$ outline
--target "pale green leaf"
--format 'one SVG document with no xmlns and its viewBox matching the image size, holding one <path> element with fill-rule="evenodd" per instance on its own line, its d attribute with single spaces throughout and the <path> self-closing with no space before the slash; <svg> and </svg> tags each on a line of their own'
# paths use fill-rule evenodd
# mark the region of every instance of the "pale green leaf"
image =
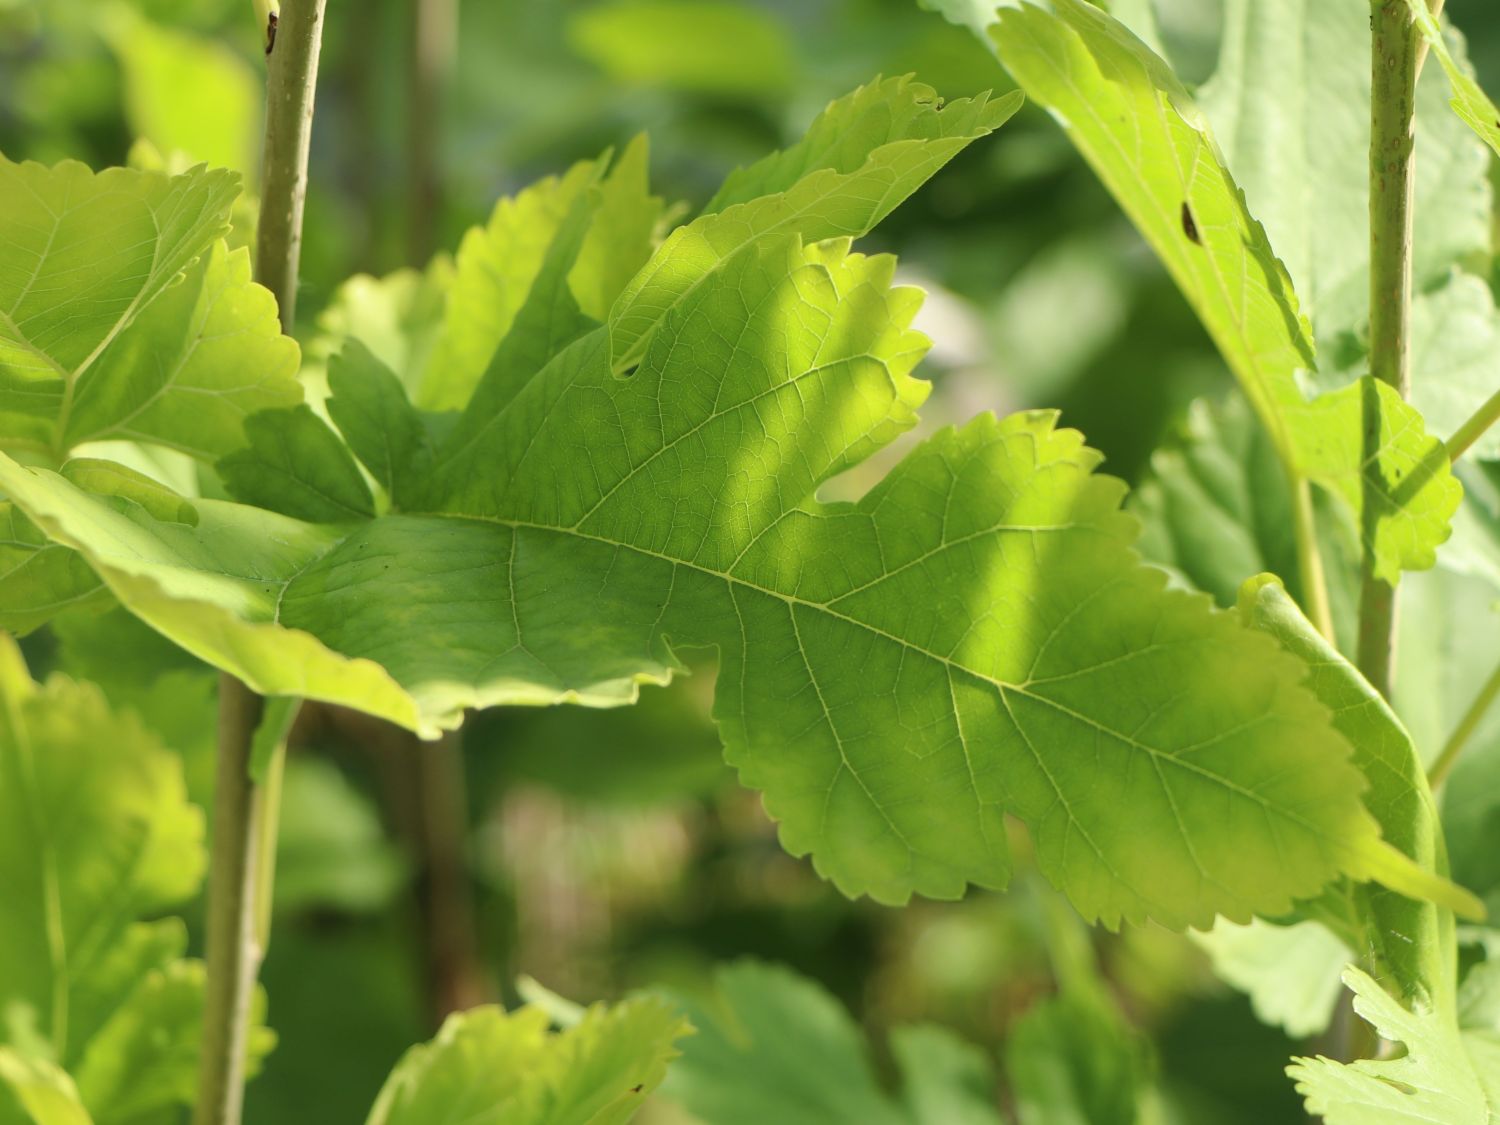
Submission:
<svg viewBox="0 0 1500 1125">
<path fill-rule="evenodd" d="M 29 1058 L 10 1048 L 0 1046 L 0 1119 L 9 1124 L 12 1119 L 6 1097 L 7 1093 L 15 1100 L 15 1111 L 26 1115 L 19 1120 L 29 1121 L 33 1125 L 95 1125 L 79 1098 L 75 1085 L 69 1075 L 54 1064 L 43 1059 Z"/>
<path fill-rule="evenodd" d="M 1283 926 L 1257 919 L 1244 926 L 1220 920 L 1209 933 L 1192 935 L 1194 941 L 1208 953 L 1217 977 L 1249 996 L 1257 1018 L 1265 1024 L 1282 1027 L 1290 1037 L 1299 1039 L 1322 1033 L 1328 1026 L 1341 991 L 1340 974 L 1355 958 L 1347 945 L 1322 924 L 1310 920 Z"/>
<path fill-rule="evenodd" d="M 159 937 L 136 930 L 136 918 L 183 901 L 196 890 L 205 865 L 202 815 L 185 800 L 180 763 L 130 716 L 111 713 L 97 689 L 56 676 L 43 685 L 33 683 L 13 642 L 0 636 L 0 897 L 6 904 L 6 925 L 0 931 L 0 998 L 31 1007 L 58 1060 L 66 1064 L 74 1057 L 110 1004 L 100 997 L 119 996 L 134 972 L 149 967 L 154 956 L 126 952 L 162 948 Z"/>
<path fill-rule="evenodd" d="M 1218 69 L 1199 99 L 1223 158 L 1290 275 L 1305 314 L 1312 319 L 1325 368 L 1368 320 L 1369 256 L 1370 3 L 1366 0 L 1229 0 Z M 1419 292 L 1444 277 L 1455 262 L 1469 255 L 1489 256 L 1490 195 L 1485 154 L 1447 110 L 1443 78 L 1432 67 L 1421 81 L 1416 109 L 1419 135 L 1413 268 Z M 1428 381 L 1419 366 L 1414 383 Z"/>
<path fill-rule="evenodd" d="M 59 455 L 82 441 L 119 436 L 169 445 L 207 457 L 242 444 L 242 416 L 259 408 L 298 401 L 296 344 L 280 336 L 271 295 L 250 283 L 248 254 L 227 251 L 220 241 L 238 186 L 237 176 L 198 168 L 176 177 L 119 168 L 95 175 L 81 164 L 13 164 L 0 158 L 0 387 L 0 444 L 40 447 Z"/>
<path fill-rule="evenodd" d="M 1493 1032 L 1461 1031 L 1452 1010 L 1443 1011 L 1420 1001 L 1410 1011 L 1363 972 L 1351 967 L 1344 972 L 1344 981 L 1355 994 L 1354 1009 L 1388 1041 L 1405 1045 L 1402 1057 L 1341 1063 L 1324 1057 L 1295 1059 L 1288 1071 L 1306 1101 L 1308 1111 L 1333 1125 L 1494 1125 L 1500 1118 L 1500 1040 Z"/>
<path fill-rule="evenodd" d="M 83 490 L 100 495 L 113 496 L 140 506 L 156 519 L 193 526 L 199 518 L 192 504 L 161 483 L 118 462 L 93 458 L 72 458 L 61 469 L 62 476 Z"/>
<path fill-rule="evenodd" d="M 1479 85 L 1469 68 L 1454 57 L 1437 19 L 1426 0 L 1408 0 L 1414 18 L 1433 54 L 1439 61 L 1452 87 L 1452 109 L 1496 154 L 1500 156 L 1500 111 Z"/>
<path fill-rule="evenodd" d="M 678 1014 L 660 1001 L 640 997 L 612 1007 L 592 1006 L 579 1024 L 558 1033 L 549 1032 L 547 1015 L 538 1008 L 525 1007 L 509 1013 L 493 1005 L 451 1015 L 435 1039 L 410 1049 L 393 1070 L 367 1120 L 367 1125 L 427 1125 L 439 1121 L 461 1121 L 468 1125 L 624 1125 L 660 1083 L 677 1051 L 673 1044 L 691 1029 Z"/>
<path fill-rule="evenodd" d="M 1312 338 L 1287 274 L 1220 157 L 1204 117 L 1165 63 L 1109 15 L 1078 0 L 1055 0 L 1055 15 L 1032 5 L 1002 12 L 993 34 L 1005 64 L 1029 95 L 1051 110 L 1158 255 L 1217 345 L 1289 469 L 1324 484 L 1350 504 L 1382 577 L 1392 582 L 1400 570 L 1430 566 L 1460 495 L 1438 441 L 1426 432 L 1419 414 L 1384 386 L 1364 394 L 1356 385 L 1308 404 L 1297 375 L 1315 368 Z M 1362 426 L 1380 434 L 1376 448 L 1366 451 L 1361 440 Z"/>
<path fill-rule="evenodd" d="M 124 107 L 131 130 L 166 153 L 183 152 L 194 160 L 238 171 L 253 179 L 259 162 L 264 82 L 239 53 L 222 41 L 155 24 L 130 7 L 110 5 L 102 10 L 104 35 L 119 59 L 124 79 Z"/>
<path fill-rule="evenodd" d="M 405 269 L 377 278 L 362 273 L 343 282 L 317 320 L 318 335 L 308 342 L 302 375 L 310 399 L 322 400 L 328 393 L 319 368 L 350 339 L 357 340 L 398 377 L 410 398 L 416 397 L 444 322 L 448 291 L 453 281 L 454 265 L 446 255 L 437 255 L 424 271 Z"/>
<path fill-rule="evenodd" d="M 131 1125 L 171 1107 L 192 1105 L 196 1095 L 203 1024 L 205 969 L 200 961 L 176 961 L 142 979 L 136 989 L 88 1043 L 75 1070 L 78 1090 L 96 1125 Z M 257 988 L 252 999 L 246 1053 L 248 1074 L 254 1075 L 261 1060 L 275 1044 L 275 1035 L 264 1027 L 265 993 Z"/>
<path fill-rule="evenodd" d="M 245 429 L 250 445 L 220 459 L 216 467 L 230 493 L 246 503 L 307 520 L 327 523 L 363 519 L 374 515 L 374 502 L 369 488 L 348 448 L 339 438 L 306 404 L 289 409 L 261 411 L 246 421 Z"/>
<path fill-rule="evenodd" d="M 86 561 L 75 552 L 51 541 L 20 511 L 10 502 L 0 502 L 0 629 L 19 635 L 28 633 L 65 609 L 100 601 L 108 597 L 107 590 Z"/>
<path fill-rule="evenodd" d="M 673 232 L 616 301 L 609 314 L 611 368 L 623 374 L 643 358 L 655 326 L 738 252 L 768 239 L 797 235 L 809 242 L 865 234 L 969 143 L 1001 126 L 1021 104 L 1015 93 L 992 102 L 981 96 L 944 105 L 931 88 L 904 77 L 870 84 L 829 105 L 800 143 L 730 176 L 703 216 Z"/>
<path fill-rule="evenodd" d="M 795 78 L 794 48 L 782 23 L 768 11 L 729 0 L 626 0 L 590 6 L 575 12 L 567 22 L 567 38 L 573 49 L 619 82 L 662 87 L 730 97 L 775 97 L 787 93 Z"/>
<path fill-rule="evenodd" d="M 1413 300 L 1411 328 L 1412 372 L 1411 399 L 1432 431 L 1451 436 L 1500 386 L 1500 316 L 1487 282 L 1471 274 L 1455 272 L 1448 282 L 1435 290 L 1417 295 Z M 1477 438 L 1470 449 L 1474 458 L 1500 459 L 1500 429 L 1491 428 Z"/>
<path fill-rule="evenodd" d="M 709 1125 L 823 1125 L 831 1121 L 856 1121 L 867 1125 L 999 1125 L 991 1066 L 979 1051 L 937 1028 L 902 1028 L 891 1039 L 905 1082 L 899 1100 L 882 1089 L 862 1033 L 841 1005 L 819 985 L 784 968 L 745 961 L 719 968 L 714 977 L 714 994 L 703 1003 L 686 1005 L 696 1033 L 682 1045 L 682 1056 L 669 1073 L 663 1094 Z"/>
</svg>

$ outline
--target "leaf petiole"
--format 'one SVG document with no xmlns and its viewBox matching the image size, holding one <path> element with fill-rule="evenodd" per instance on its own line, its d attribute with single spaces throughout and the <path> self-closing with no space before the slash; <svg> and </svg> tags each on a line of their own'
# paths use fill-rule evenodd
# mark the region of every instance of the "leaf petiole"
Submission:
<svg viewBox="0 0 1500 1125">
<path fill-rule="evenodd" d="M 1435 790 L 1447 779 L 1460 755 L 1477 729 L 1482 719 L 1500 694 L 1500 665 L 1498 665 L 1481 688 L 1428 771 L 1429 784 Z"/>
<path fill-rule="evenodd" d="M 1477 409 L 1473 415 L 1465 421 L 1445 444 L 1449 462 L 1455 462 L 1492 426 L 1500 419 L 1500 391 L 1498 391 Z"/>
</svg>

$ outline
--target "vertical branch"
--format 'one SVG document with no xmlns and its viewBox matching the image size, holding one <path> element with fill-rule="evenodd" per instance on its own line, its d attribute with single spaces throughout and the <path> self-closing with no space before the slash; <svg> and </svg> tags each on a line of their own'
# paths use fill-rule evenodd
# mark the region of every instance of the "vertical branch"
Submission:
<svg viewBox="0 0 1500 1125">
<path fill-rule="evenodd" d="M 239 1125 L 243 1099 L 245 1052 L 251 1001 L 262 948 L 256 934 L 256 902 L 269 888 L 257 888 L 257 866 L 266 845 L 260 838 L 268 824 L 275 824 L 274 809 L 264 808 L 269 795 L 250 776 L 255 737 L 265 702 L 236 678 L 224 673 L 220 682 L 213 835 L 208 898 L 204 1025 L 195 1125 Z M 325 0 L 286 0 L 268 37 L 267 115 L 261 203 L 255 254 L 255 278 L 276 296 L 283 332 L 293 324 L 315 84 Z"/>
<path fill-rule="evenodd" d="M 217 750 L 206 938 L 207 975 L 198 1096 L 193 1125 L 238 1125 L 243 1094 L 245 1051 L 251 1000 L 258 966 L 254 954 L 255 825 L 261 820 L 261 791 L 249 777 L 253 737 L 264 702 L 236 678 L 226 673 L 220 675 Z"/>
<path fill-rule="evenodd" d="M 436 249 L 437 217 L 442 202 L 439 161 L 441 112 L 445 84 L 456 45 L 457 15 L 455 0 L 410 0 L 409 43 L 410 47 L 407 131 L 408 258 L 411 264 L 421 268 Z"/>
<path fill-rule="evenodd" d="M 1415 90 L 1419 56 L 1417 31 L 1406 0 L 1372 0 L 1372 105 L 1370 164 L 1371 308 L 1370 312 L 1371 374 L 1406 397 L 1409 391 L 1412 230 L 1414 190 L 1414 136 Z M 1370 683 L 1389 699 L 1391 692 L 1395 647 L 1396 589 L 1374 575 L 1371 549 L 1366 546 L 1360 601 L 1357 664 Z M 1375 395 L 1365 397 L 1364 438 L 1367 450 L 1378 444 L 1380 421 Z M 1367 485 L 1366 512 L 1374 512 L 1378 501 Z"/>
<path fill-rule="evenodd" d="M 290 332 L 294 323 L 309 150 L 325 0 L 287 0 L 281 10 L 274 48 L 268 52 L 266 131 L 262 176 L 262 196 L 255 251 L 255 279 L 276 296 L 283 332 Z"/>
</svg>

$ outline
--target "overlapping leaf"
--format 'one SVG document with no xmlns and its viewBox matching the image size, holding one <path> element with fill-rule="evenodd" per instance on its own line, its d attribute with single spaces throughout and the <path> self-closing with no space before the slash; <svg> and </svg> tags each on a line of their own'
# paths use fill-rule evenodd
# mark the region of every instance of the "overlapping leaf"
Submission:
<svg viewBox="0 0 1500 1125">
<path fill-rule="evenodd" d="M 551 1034 L 548 1017 L 541 1008 L 527 1007 L 511 1012 L 490 1005 L 451 1015 L 435 1039 L 410 1049 L 392 1071 L 367 1120 L 367 1125 L 426 1125 L 439 1121 L 463 1122 L 467 1125 L 624 1125 L 662 1081 L 677 1052 L 674 1044 L 691 1030 L 682 1017 L 661 1001 L 640 997 L 611 1008 L 595 1005 L 576 1026 Z"/>
<path fill-rule="evenodd" d="M 1496 154 L 1500 156 L 1500 111 L 1480 86 L 1469 68 L 1455 57 L 1431 8 L 1424 0 L 1408 0 L 1413 16 L 1426 42 L 1439 61 L 1451 85 L 1453 110 Z"/>
<path fill-rule="evenodd" d="M 247 252 L 229 252 L 216 242 L 226 231 L 239 180 L 230 173 L 199 168 L 177 177 L 117 168 L 96 175 L 73 161 L 52 167 L 0 162 L 0 409 L 0 441 L 6 448 L 33 447 L 61 456 L 81 441 L 124 436 L 164 444 L 211 457 L 238 445 L 240 420 L 253 410 L 297 401 L 295 344 L 280 336 L 271 295 L 250 283 Z"/>
<path fill-rule="evenodd" d="M 984 419 L 930 438 L 857 505 L 817 503 L 817 486 L 909 428 L 927 387 L 909 376 L 926 343 L 908 328 L 918 294 L 891 286 L 892 260 L 851 254 L 845 241 L 809 243 L 783 229 L 729 254 L 678 294 L 647 334 L 633 375 L 615 373 L 608 326 L 590 328 L 572 285 L 602 191 L 576 197 L 466 410 L 449 432 L 414 412 L 371 353 L 350 352 L 348 377 L 369 380 L 344 409 L 335 393 L 328 412 L 396 504 L 380 517 L 354 519 L 365 498 L 301 521 L 242 504 L 196 502 L 197 526 L 159 520 L 138 503 L 90 496 L 57 477 L 0 461 L 0 482 L 48 534 L 80 550 L 131 610 L 194 653 L 267 693 L 344 702 L 431 735 L 468 709 L 502 703 L 622 703 L 679 668 L 673 648 L 717 647 L 721 665 L 715 713 L 731 762 L 781 823 L 782 842 L 847 891 L 892 902 L 1006 882 L 1005 814 L 1031 826 L 1042 868 L 1090 918 L 1207 925 L 1215 914 L 1280 913 L 1342 873 L 1361 879 L 1388 863 L 1344 744 L 1300 682 L 1298 662 L 1138 563 L 1119 483 L 1092 474 L 1099 457 L 1043 413 Z M 346 445 L 304 413 L 305 441 L 277 456 L 327 496 L 324 471 L 334 460 L 355 492 Z M 771 185 L 818 161 L 796 148 L 738 182 Z M 919 86 L 884 83 L 896 116 L 937 113 Z M 370 414 L 407 417 L 405 453 L 372 441 Z M 680 276 L 659 262 L 647 276 Z"/>
<path fill-rule="evenodd" d="M 1425 431 L 1419 414 L 1386 385 L 1352 386 L 1309 404 L 1298 383 L 1298 372 L 1314 368 L 1312 336 L 1292 290 L 1290 279 L 1221 159 L 1202 115 L 1167 65 L 1111 17 L 1078 0 L 1056 0 L 1056 15 L 1031 5 L 1001 12 L 992 33 L 1006 66 L 1031 96 L 1052 111 L 1157 253 L 1214 339 L 1290 470 L 1323 483 L 1352 503 L 1379 575 L 1393 582 L 1400 569 L 1430 566 L 1460 495 L 1439 442 Z M 1363 436 L 1367 430 L 1379 435 L 1368 447 Z"/>
<path fill-rule="evenodd" d="M 1306 1100 L 1307 1108 L 1330 1125 L 1433 1125 L 1491 1125 L 1500 1120 L 1500 1037 L 1494 1029 L 1462 1030 L 1453 1011 L 1436 1009 L 1429 1001 L 1409 1009 L 1365 973 L 1350 967 L 1343 978 L 1355 995 L 1354 1009 L 1386 1039 L 1406 1046 L 1402 1057 L 1341 1063 L 1324 1057 L 1296 1059 L 1287 1071 Z"/>
<path fill-rule="evenodd" d="M 0 159 L 0 448 L 59 464 L 83 442 L 120 438 L 178 448 L 200 458 L 214 458 L 244 443 L 243 418 L 256 410 L 299 401 L 296 345 L 280 335 L 270 294 L 250 282 L 248 252 L 227 250 L 222 240 L 238 186 L 237 176 L 198 168 L 177 176 L 117 168 L 95 175 L 79 164 L 14 164 Z M 79 557 L 57 547 L 42 547 L 34 528 L 5 504 L 2 518 L 9 531 L 0 547 L 0 626 L 25 632 L 63 608 L 102 594 L 100 584 Z"/>
</svg>

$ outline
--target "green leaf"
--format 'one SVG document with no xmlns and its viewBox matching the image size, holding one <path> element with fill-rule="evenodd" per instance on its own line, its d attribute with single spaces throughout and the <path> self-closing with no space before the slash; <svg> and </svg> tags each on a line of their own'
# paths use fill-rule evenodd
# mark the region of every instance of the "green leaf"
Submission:
<svg viewBox="0 0 1500 1125">
<path fill-rule="evenodd" d="M 1344 972 L 1344 981 L 1355 994 L 1354 1009 L 1388 1041 L 1405 1045 L 1405 1054 L 1398 1058 L 1340 1063 L 1324 1057 L 1295 1059 L 1288 1070 L 1310 1111 L 1331 1125 L 1490 1125 L 1500 1118 L 1500 1036 L 1485 1031 L 1461 1031 L 1453 1011 L 1418 1002 L 1410 1011 L 1366 974 L 1352 966 Z"/>
<path fill-rule="evenodd" d="M 498 203 L 487 227 L 470 229 L 461 244 L 442 326 L 414 399 L 424 409 L 449 410 L 464 407 L 525 303 L 565 219 L 581 200 L 588 200 L 593 220 L 569 281 L 582 312 L 601 320 L 622 285 L 641 267 L 650 253 L 653 233 L 661 213 L 661 201 L 648 195 L 645 177 L 647 146 L 644 137 L 635 139 L 605 177 L 607 158 L 575 164 L 563 177 L 549 177 Z"/>
<path fill-rule="evenodd" d="M 1500 385 L 1500 315 L 1486 281 L 1471 274 L 1455 272 L 1448 283 L 1433 291 L 1417 295 L 1412 303 L 1411 340 L 1413 381 L 1410 398 L 1434 432 L 1452 435 Z M 1500 432 L 1493 427 L 1478 437 L 1470 448 L 1474 458 L 1500 459 Z"/>
<path fill-rule="evenodd" d="M 1230 0 L 1225 11 L 1225 32 L 1218 69 L 1198 98 L 1224 160 L 1286 267 L 1305 312 L 1313 322 L 1325 368 L 1346 348 L 1367 349 L 1353 338 L 1368 321 L 1369 277 L 1368 221 L 1371 33 L 1369 0 Z M 1444 278 L 1455 262 L 1470 256 L 1489 258 L 1490 197 L 1485 154 L 1447 110 L 1443 78 L 1432 67 L 1420 83 L 1416 111 L 1422 151 L 1417 173 L 1413 270 L 1419 293 Z M 1431 380 L 1420 367 L 1414 367 L 1417 387 Z"/>
<path fill-rule="evenodd" d="M 326 387 L 320 385 L 319 368 L 350 339 L 360 341 L 378 361 L 398 376 L 410 399 L 415 400 L 443 326 L 454 267 L 447 255 L 438 255 L 424 271 L 399 270 L 380 278 L 359 274 L 342 283 L 317 319 L 318 333 L 307 345 L 302 377 L 311 399 L 326 398 Z"/>
<path fill-rule="evenodd" d="M 844 246 L 783 243 L 738 256 L 671 315 L 633 379 L 610 373 L 601 329 L 559 354 L 466 450 L 443 516 L 390 516 L 341 533 L 203 500 L 197 529 L 160 526 L 140 512 L 115 512 L 49 476 L 0 465 L 0 481 L 54 535 L 84 550 L 121 599 L 171 637 L 263 691 L 344 701 L 424 729 L 457 719 L 461 707 L 506 702 L 628 702 L 640 680 L 664 681 L 676 665 L 669 645 L 719 647 L 722 663 L 716 713 L 731 761 L 781 822 L 782 842 L 847 891 L 897 903 L 915 892 L 942 897 L 1006 882 L 1005 811 L 1032 826 L 1042 868 L 1090 917 L 1207 925 L 1215 913 L 1282 912 L 1341 872 L 1362 873 L 1375 828 L 1357 800 L 1358 779 L 1292 663 L 1196 598 L 1170 592 L 1132 556 L 1133 522 L 1118 512 L 1121 486 L 1091 473 L 1099 458 L 1044 413 L 984 419 L 930 439 L 857 506 L 812 502 L 816 485 L 909 427 L 925 387 L 908 376 L 922 343 L 907 327 L 915 294 L 889 287 L 892 261 L 847 255 Z M 379 660 L 408 693 L 397 693 L 363 657 Z"/>
<path fill-rule="evenodd" d="M 845 236 L 859 237 L 870 230 L 969 143 L 1001 126 L 1021 104 L 1017 93 L 992 102 L 983 96 L 943 105 L 932 89 L 908 78 L 872 83 L 829 105 L 799 144 L 731 175 L 700 218 L 674 231 L 620 296 L 609 313 L 611 369 L 617 374 L 628 372 L 646 354 L 654 328 L 738 252 L 762 242 L 795 234 L 809 242 Z"/>
<path fill-rule="evenodd" d="M 1132 491 L 1128 505 L 1145 525 L 1140 547 L 1144 556 L 1213 596 L 1217 604 L 1232 608 L 1246 579 L 1265 572 L 1281 575 L 1297 602 L 1303 603 L 1296 553 L 1290 490 L 1273 446 L 1241 395 L 1232 393 L 1221 402 L 1193 401 L 1182 427 L 1152 454 L 1150 476 Z M 1334 627 L 1342 648 L 1352 649 L 1357 615 L 1359 556 L 1357 533 L 1337 503 L 1317 492 L 1313 497 Z"/>
<path fill-rule="evenodd" d="M 1066 992 L 1033 1005 L 1011 1029 L 1006 1051 L 1006 1066 L 1013 1090 L 1019 1125 L 1126 1125 L 1143 1120 L 1139 1104 L 1150 1070 L 1149 1057 L 1118 1016 L 1093 998 Z"/>
<path fill-rule="evenodd" d="M 192 1105 L 196 1096 L 203 1021 L 205 970 L 200 961 L 178 961 L 148 975 L 89 1043 L 75 1072 L 81 1097 L 97 1125 L 131 1125 L 160 1112 L 165 1107 Z M 265 992 L 257 988 L 253 995 L 246 1052 L 248 1074 L 255 1075 L 259 1062 L 275 1045 L 275 1035 L 264 1027 Z"/>
<path fill-rule="evenodd" d="M 350 451 L 362 462 L 390 502 L 403 507 L 412 501 L 420 467 L 432 457 L 431 440 L 420 416 L 411 405 L 399 378 L 358 339 L 350 339 L 341 352 L 329 362 L 328 379 L 331 396 L 327 403 L 327 412 L 347 443 Z"/>
<path fill-rule="evenodd" d="M 1438 21 L 1425 0 L 1408 0 L 1414 20 L 1450 82 L 1452 90 L 1451 108 L 1496 154 L 1500 156 L 1500 111 L 1479 85 L 1469 68 L 1457 61 L 1448 45 Z"/>
<path fill-rule="evenodd" d="M 1330 889 L 1326 896 L 1351 910 L 1363 928 L 1352 937 L 1363 955 L 1379 966 L 1383 976 L 1390 975 L 1405 998 L 1434 997 L 1451 984 L 1454 975 L 1452 910 L 1483 918 L 1483 906 L 1468 892 L 1446 882 L 1447 858 L 1438 817 L 1422 764 L 1407 733 L 1387 703 L 1305 619 L 1274 577 L 1264 576 L 1247 583 L 1240 597 L 1240 613 L 1248 625 L 1273 635 L 1283 647 L 1306 662 L 1310 670 L 1309 686 L 1333 713 L 1335 725 L 1354 747 L 1354 760 L 1370 783 L 1364 801 L 1382 827 L 1387 861 L 1407 870 L 1405 876 L 1387 877 L 1388 884 L 1406 893 L 1369 886 Z"/>
<path fill-rule="evenodd" d="M 403 853 L 387 835 L 372 800 L 355 788 L 330 761 L 307 755 L 291 755 L 285 765 L 275 867 L 275 904 L 278 912 L 339 911 L 355 914 L 375 914 L 389 907 L 402 886 L 406 871 Z"/>
<path fill-rule="evenodd" d="M 373 517 L 375 501 L 349 450 L 336 434 L 305 404 L 288 409 L 262 411 L 247 420 L 245 428 L 250 445 L 221 459 L 216 467 L 228 491 L 243 502 L 310 521 L 329 523 Z"/>
<path fill-rule="evenodd" d="M 0 895 L 7 904 L 7 924 L 0 932 L 0 997 L 31 1007 L 59 1062 L 68 1064 L 97 1025 L 103 992 L 117 996 L 132 972 L 121 973 L 117 957 L 146 939 L 134 920 L 183 900 L 195 891 L 204 869 L 203 816 L 186 801 L 179 761 L 155 742 L 132 716 L 111 714 L 97 689 L 56 676 L 43 685 L 33 683 L 13 642 L 0 636 Z"/>
<path fill-rule="evenodd" d="M 1249 996 L 1257 1018 L 1264 1024 L 1281 1027 L 1291 1038 L 1302 1039 L 1326 1031 L 1341 993 L 1340 974 L 1355 958 L 1350 948 L 1324 925 L 1310 920 L 1280 926 L 1257 918 L 1245 926 L 1220 920 L 1209 933 L 1191 935 L 1195 943 L 1208 953 L 1217 977 Z"/>
<path fill-rule="evenodd" d="M 662 87 L 724 97 L 775 97 L 787 94 L 795 78 L 793 46 L 782 23 L 767 11 L 726 0 L 629 0 L 578 10 L 567 21 L 567 39 L 574 50 L 621 83 Z"/>
<path fill-rule="evenodd" d="M 26 1115 L 23 1119 L 35 1125 L 95 1125 L 80 1100 L 74 1083 L 64 1070 L 43 1059 L 29 1058 L 8 1047 L 0 1046 L 0 1120 L 12 1121 L 4 1096 L 7 1090 L 17 1103 L 16 1110 Z"/>
<path fill-rule="evenodd" d="M 82 557 L 75 552 L 50 541 L 25 515 L 9 502 L 0 502 L 0 629 L 23 636 L 65 609 L 101 601 L 108 597 L 107 589 Z"/>
<path fill-rule="evenodd" d="M 242 418 L 252 410 L 298 401 L 296 345 L 279 334 L 272 297 L 250 282 L 247 251 L 230 252 L 220 243 L 239 184 L 236 175 L 199 169 L 171 178 L 154 173 L 115 168 L 96 175 L 80 164 L 13 164 L 0 158 L 0 250 L 9 267 L 0 271 L 0 443 L 61 453 L 84 441 L 118 436 L 173 446 L 201 456 L 214 456 L 243 443 Z"/>
<path fill-rule="evenodd" d="M 113 496 L 138 505 L 156 519 L 195 526 L 199 518 L 192 504 L 161 483 L 118 462 L 92 458 L 72 458 L 62 466 L 62 476 L 83 490 L 100 495 Z"/>
<path fill-rule="evenodd" d="M 1401 569 L 1430 567 L 1460 495 L 1438 441 L 1424 431 L 1419 414 L 1383 385 L 1365 392 L 1357 384 L 1308 404 L 1298 383 L 1298 372 L 1314 369 L 1312 338 L 1286 272 L 1223 163 L 1202 114 L 1164 62 L 1110 16 L 1078 0 L 1055 0 L 1056 16 L 1032 5 L 1002 12 L 992 32 L 1005 65 L 1029 95 L 1051 110 L 1166 266 L 1234 373 L 1288 469 L 1323 484 L 1350 504 L 1382 577 L 1393 582 Z M 1368 429 L 1379 437 L 1367 450 L 1362 434 Z M 1366 503 L 1365 484 L 1373 487 L 1374 506 Z"/>
<path fill-rule="evenodd" d="M 745 961 L 719 968 L 714 975 L 714 994 L 705 1004 L 686 1004 L 696 1035 L 686 1041 L 664 1087 L 664 1095 L 712 1125 L 757 1125 L 772 1121 L 787 1125 L 820 1125 L 832 1121 L 856 1121 L 872 1125 L 1000 1125 L 991 1066 L 979 1051 L 939 1028 L 902 1028 L 891 1036 L 905 1084 L 899 1101 L 881 1088 L 861 1032 L 837 1001 L 817 984 L 780 967 Z"/>
<path fill-rule="evenodd" d="M 258 163 L 263 95 L 261 79 L 240 54 L 222 41 L 156 25 L 122 5 L 102 10 L 104 34 L 123 69 L 125 110 L 131 130 L 166 153 L 183 152 L 195 160 L 253 175 Z"/>
<path fill-rule="evenodd" d="M 677 1052 L 673 1044 L 691 1030 L 684 1020 L 661 1001 L 640 997 L 609 1008 L 593 1005 L 577 1026 L 550 1034 L 545 1013 L 531 1006 L 508 1013 L 497 1006 L 484 1006 L 450 1016 L 434 1041 L 410 1049 L 393 1070 L 367 1120 L 367 1125 L 428 1125 L 436 1121 L 462 1121 L 467 1125 L 617 1125 L 628 1121 L 660 1083 Z"/>
</svg>

